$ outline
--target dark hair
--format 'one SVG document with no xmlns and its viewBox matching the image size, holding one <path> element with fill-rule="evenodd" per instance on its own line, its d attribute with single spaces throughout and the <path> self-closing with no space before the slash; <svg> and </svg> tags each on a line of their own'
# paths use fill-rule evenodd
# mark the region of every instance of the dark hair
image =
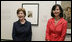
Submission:
<svg viewBox="0 0 72 42">
<path fill-rule="evenodd" d="M 57 6 L 59 7 L 60 11 L 61 12 L 59 16 L 62 17 L 63 17 L 63 11 L 62 7 L 58 4 L 55 4 L 52 8 L 51 12 L 51 16 L 54 17 L 56 16 L 53 14 L 53 10 L 55 10 Z"/>
<path fill-rule="evenodd" d="M 24 11 L 23 12 L 26 17 L 26 12 L 24 8 L 19 8 L 17 11 L 17 15 L 20 11 Z"/>
</svg>

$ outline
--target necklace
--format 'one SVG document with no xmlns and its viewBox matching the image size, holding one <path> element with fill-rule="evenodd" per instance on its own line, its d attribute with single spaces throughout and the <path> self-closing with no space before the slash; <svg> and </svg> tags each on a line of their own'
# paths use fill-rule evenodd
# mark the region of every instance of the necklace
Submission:
<svg viewBox="0 0 72 42">
<path fill-rule="evenodd" d="M 55 24 L 56 25 L 60 19 L 59 15 L 58 17 L 55 17 L 55 22 L 54 20 Z"/>
<path fill-rule="evenodd" d="M 61 18 L 59 16 L 54 18 L 56 19 L 55 20 L 57 21 Z"/>
</svg>

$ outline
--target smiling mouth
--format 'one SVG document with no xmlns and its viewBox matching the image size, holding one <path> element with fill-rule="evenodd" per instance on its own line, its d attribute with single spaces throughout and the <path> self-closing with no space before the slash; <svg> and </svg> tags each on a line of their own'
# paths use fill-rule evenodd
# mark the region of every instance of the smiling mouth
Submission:
<svg viewBox="0 0 72 42">
<path fill-rule="evenodd" d="M 54 13 L 57 14 L 58 14 L 58 12 Z"/>
<path fill-rule="evenodd" d="M 57 14 L 56 12 L 55 14 Z"/>
<path fill-rule="evenodd" d="M 19 16 L 19 18 L 22 18 L 24 16 Z"/>
<path fill-rule="evenodd" d="M 57 12 L 56 12 L 54 13 L 59 13 Z"/>
</svg>

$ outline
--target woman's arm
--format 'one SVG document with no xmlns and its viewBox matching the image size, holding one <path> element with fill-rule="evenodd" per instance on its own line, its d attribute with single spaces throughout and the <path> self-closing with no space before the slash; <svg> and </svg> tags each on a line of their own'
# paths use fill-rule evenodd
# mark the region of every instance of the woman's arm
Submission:
<svg viewBox="0 0 72 42">
<path fill-rule="evenodd" d="M 16 36 L 15 24 L 14 22 L 13 25 L 12 36 L 13 40 L 17 39 L 16 38 L 15 34 Z"/>
<path fill-rule="evenodd" d="M 32 27 L 30 22 L 30 38 L 32 41 Z"/>
<path fill-rule="evenodd" d="M 29 33 L 28 36 L 29 34 L 28 41 L 30 41 L 32 40 L 32 29 L 31 22 L 29 26 L 30 30 L 29 28 Z"/>
<path fill-rule="evenodd" d="M 64 41 L 66 35 L 67 27 L 67 22 L 63 24 L 63 27 L 61 36 L 59 40 L 60 41 Z"/>
<path fill-rule="evenodd" d="M 45 40 L 48 41 L 49 41 L 49 33 L 50 35 L 49 28 L 49 22 L 48 20 L 46 31 L 46 35 Z"/>
</svg>

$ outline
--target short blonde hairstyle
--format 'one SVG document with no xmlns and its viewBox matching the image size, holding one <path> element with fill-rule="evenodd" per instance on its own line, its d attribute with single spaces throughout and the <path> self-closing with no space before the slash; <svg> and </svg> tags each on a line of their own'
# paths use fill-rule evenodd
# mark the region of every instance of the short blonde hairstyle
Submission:
<svg viewBox="0 0 72 42">
<path fill-rule="evenodd" d="M 21 10 L 23 12 L 26 17 L 26 13 L 25 8 L 18 8 L 17 13 L 18 14 Z"/>
</svg>

